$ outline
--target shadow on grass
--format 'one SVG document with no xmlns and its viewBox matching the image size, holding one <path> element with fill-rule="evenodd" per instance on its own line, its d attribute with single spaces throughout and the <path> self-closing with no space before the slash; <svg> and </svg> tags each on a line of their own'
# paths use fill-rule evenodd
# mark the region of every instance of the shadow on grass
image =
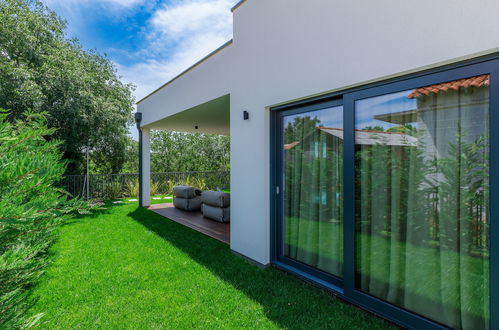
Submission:
<svg viewBox="0 0 499 330">
<path fill-rule="evenodd" d="M 137 208 L 128 215 L 151 231 L 181 250 L 198 263 L 203 265 L 219 278 L 230 284 L 263 307 L 267 318 L 274 322 L 280 327 L 290 329 L 308 329 L 331 328 L 339 329 L 366 328 L 372 329 L 389 328 L 391 325 L 373 315 L 344 302 L 321 290 L 273 268 L 262 269 L 243 259 L 231 253 L 229 246 L 216 240 L 167 219 L 151 211 L 141 208 Z"/>
</svg>

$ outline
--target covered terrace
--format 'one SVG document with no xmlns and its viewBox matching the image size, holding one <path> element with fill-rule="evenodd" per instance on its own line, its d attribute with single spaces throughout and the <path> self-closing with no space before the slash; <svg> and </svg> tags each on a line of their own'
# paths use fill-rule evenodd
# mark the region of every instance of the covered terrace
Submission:
<svg viewBox="0 0 499 330">
<path fill-rule="evenodd" d="M 141 184 L 140 199 L 140 205 L 148 208 L 164 217 L 193 229 L 227 244 L 230 244 L 230 224 L 217 222 L 204 217 L 200 211 L 194 211 L 190 212 L 176 209 L 172 203 L 157 204 L 151 205 L 150 182 L 151 182 L 150 171 L 150 134 L 151 130 L 167 130 L 180 132 L 214 134 L 229 135 L 230 131 L 230 95 L 224 95 L 160 119 L 145 126 L 140 127 L 140 115 L 137 116 L 137 123 L 140 128 L 139 132 L 140 156 L 140 180 Z"/>
</svg>

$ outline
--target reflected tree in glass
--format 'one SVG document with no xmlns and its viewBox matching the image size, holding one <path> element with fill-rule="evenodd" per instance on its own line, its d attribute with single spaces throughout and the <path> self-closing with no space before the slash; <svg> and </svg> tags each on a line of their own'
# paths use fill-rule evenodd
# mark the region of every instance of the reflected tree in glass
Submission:
<svg viewBox="0 0 499 330">
<path fill-rule="evenodd" d="M 342 107 L 337 107 L 286 117 L 284 119 L 284 189 L 283 193 L 284 203 L 284 252 L 286 256 L 308 265 L 338 276 L 342 276 L 343 256 L 343 209 L 342 205 L 343 177 L 343 153 L 342 130 Z"/>
<path fill-rule="evenodd" d="M 488 222 L 489 171 L 488 148 L 488 113 L 489 109 L 488 76 L 480 76 L 453 82 L 424 87 L 356 102 L 356 287 L 370 294 L 454 328 L 487 329 L 489 316 Z"/>
</svg>

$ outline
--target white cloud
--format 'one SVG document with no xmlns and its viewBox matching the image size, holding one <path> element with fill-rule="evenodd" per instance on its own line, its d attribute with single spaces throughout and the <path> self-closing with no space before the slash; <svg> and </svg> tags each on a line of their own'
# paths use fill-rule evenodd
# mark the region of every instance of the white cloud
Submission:
<svg viewBox="0 0 499 330">
<path fill-rule="evenodd" d="M 124 7 L 128 7 L 135 6 L 135 5 L 140 4 L 144 2 L 144 0 L 102 0 L 103 2 L 107 2 L 113 4 L 119 5 Z"/>
<path fill-rule="evenodd" d="M 137 10 L 153 11 L 151 18 L 142 29 L 142 33 L 136 36 L 144 39 L 141 50 L 135 53 L 130 53 L 125 50 L 108 49 L 124 57 L 136 60 L 135 64 L 126 65 L 115 62 L 117 68 L 124 81 L 133 83 L 136 87 L 134 95 L 137 102 L 151 92 L 182 72 L 220 46 L 232 37 L 232 14 L 230 9 L 239 0 L 169 0 L 155 9 L 157 1 L 145 0 L 41 0 L 49 7 L 55 9 L 69 20 L 69 34 L 79 36 L 82 30 L 88 28 L 86 19 L 81 16 L 81 8 L 87 7 L 93 10 L 103 10 L 110 19 L 120 19 L 125 21 L 128 15 L 133 14 Z M 131 129 L 132 134 L 136 137 L 135 129 Z"/>
<path fill-rule="evenodd" d="M 230 11 L 236 0 L 184 0 L 163 6 L 153 14 L 147 29 L 147 42 L 140 54 L 144 61 L 128 66 L 118 65 L 118 70 L 127 82 L 133 82 L 137 87 L 135 94 L 137 101 L 165 83 L 204 57 L 230 39 L 232 35 L 232 15 Z"/>
<path fill-rule="evenodd" d="M 213 1 L 199 0 L 181 2 L 174 5 L 167 5 L 155 13 L 151 21 L 152 25 L 158 33 L 170 38 L 176 39 L 184 37 L 192 33 L 198 33 L 204 31 L 226 34 L 230 31 L 232 17 L 230 10 L 233 1 L 227 0 L 217 0 Z"/>
<path fill-rule="evenodd" d="M 126 8 L 133 7 L 146 1 L 144 0 L 45 0 L 43 1 L 48 7 L 55 6 L 61 7 L 78 6 L 86 5 L 107 4 Z"/>
<path fill-rule="evenodd" d="M 229 39 L 214 35 L 205 35 L 203 36 L 194 38 L 179 46 L 168 59 L 160 59 L 150 58 L 138 63 L 128 66 L 124 66 L 117 63 L 118 71 L 123 77 L 125 81 L 130 82 L 136 85 L 135 97 L 137 101 L 144 97 L 148 94 L 191 66 L 228 40 Z"/>
<path fill-rule="evenodd" d="M 119 73 L 125 81 L 134 83 L 137 87 L 135 94 L 136 100 L 139 100 L 195 63 L 230 39 L 232 35 L 232 15 L 230 8 L 238 2 L 237 0 L 169 0 L 155 9 L 156 1 L 146 0 L 42 0 L 45 4 L 63 14 L 69 21 L 69 34 L 79 36 L 81 30 L 87 28 L 86 20 L 81 15 L 81 8 L 86 7 L 104 10 L 110 19 L 123 19 L 134 10 L 152 10 L 151 18 L 144 26 L 141 34 L 135 37 L 145 38 L 140 51 L 131 54 L 126 50 L 107 49 L 125 58 L 135 59 L 135 64 L 127 65 L 116 63 Z"/>
</svg>

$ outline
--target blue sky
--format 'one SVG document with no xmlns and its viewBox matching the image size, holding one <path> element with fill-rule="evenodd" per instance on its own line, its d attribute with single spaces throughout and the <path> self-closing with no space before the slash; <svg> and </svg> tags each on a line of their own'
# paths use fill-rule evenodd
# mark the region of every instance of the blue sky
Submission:
<svg viewBox="0 0 499 330">
<path fill-rule="evenodd" d="M 396 126 L 399 124 L 394 124 L 384 121 L 374 119 L 375 116 L 385 114 L 401 112 L 417 109 L 417 104 L 416 99 L 410 99 L 407 97 L 413 90 L 399 92 L 370 98 L 362 100 L 356 102 L 356 129 L 362 129 L 369 126 L 373 127 L 376 126 L 380 126 L 386 129 Z"/>
<path fill-rule="evenodd" d="M 68 22 L 68 37 L 78 38 L 85 49 L 95 49 L 101 54 L 106 54 L 109 59 L 115 63 L 123 81 L 134 83 L 137 87 L 134 93 L 137 101 L 193 64 L 220 46 L 232 37 L 232 14 L 229 9 L 239 0 L 41 0 L 50 8 Z"/>
</svg>

